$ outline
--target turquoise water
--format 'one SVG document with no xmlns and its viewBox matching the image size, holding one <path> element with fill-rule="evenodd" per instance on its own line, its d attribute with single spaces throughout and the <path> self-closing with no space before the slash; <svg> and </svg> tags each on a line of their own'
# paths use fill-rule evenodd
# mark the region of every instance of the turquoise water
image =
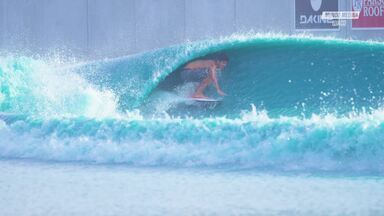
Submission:
<svg viewBox="0 0 384 216">
<path fill-rule="evenodd" d="M 384 77 L 384 43 L 352 41 L 325 38 L 291 37 L 280 35 L 238 35 L 226 38 L 182 44 L 131 56 L 70 65 L 62 63 L 56 59 L 43 59 L 9 56 L 0 57 L 0 158 L 33 159 L 47 161 L 82 162 L 114 164 L 127 164 L 135 166 L 196 167 L 274 170 L 278 171 L 339 172 L 382 175 L 384 171 L 384 142 L 384 112 L 382 108 Z M 193 92 L 196 84 L 180 82 L 177 72 L 172 73 L 189 61 L 216 52 L 225 52 L 229 57 L 228 67 L 220 73 L 220 83 L 227 94 L 222 103 L 212 106 L 203 106 L 184 99 Z M 208 89 L 207 95 L 217 97 L 213 89 Z"/>
</svg>

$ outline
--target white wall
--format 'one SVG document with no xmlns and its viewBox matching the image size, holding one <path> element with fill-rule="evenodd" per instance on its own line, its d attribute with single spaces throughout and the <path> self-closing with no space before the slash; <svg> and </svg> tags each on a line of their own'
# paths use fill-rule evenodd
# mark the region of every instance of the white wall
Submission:
<svg viewBox="0 0 384 216">
<path fill-rule="evenodd" d="M 303 33 L 294 29 L 294 0 L 282 0 L 278 1 L 264 0 L 0 0 L 0 50 L 16 51 L 31 54 L 51 52 L 59 49 L 70 50 L 72 54 L 85 57 L 98 58 L 109 56 L 116 56 L 135 53 L 183 42 L 187 40 L 196 40 L 228 35 L 237 32 L 247 32 L 251 30 L 265 32 L 273 31 L 289 34 Z M 315 35 L 331 35 L 344 38 L 384 40 L 384 30 L 352 30 L 349 22 L 338 31 L 306 31 Z M 351 0 L 339 0 L 340 10 L 350 10 Z"/>
<path fill-rule="evenodd" d="M 117 55 L 122 55 L 128 53 L 134 53 L 136 50 L 135 42 L 136 38 L 136 30 L 135 1 L 119 0 L 88 0 L 88 52 L 93 55 L 101 58 L 105 53 Z"/>
<path fill-rule="evenodd" d="M 142 51 L 170 44 L 179 43 L 183 41 L 185 34 L 184 35 L 185 27 L 184 21 L 185 7 L 185 2 L 178 0 L 135 0 L 136 8 L 135 6 L 136 18 L 136 51 Z"/>
</svg>

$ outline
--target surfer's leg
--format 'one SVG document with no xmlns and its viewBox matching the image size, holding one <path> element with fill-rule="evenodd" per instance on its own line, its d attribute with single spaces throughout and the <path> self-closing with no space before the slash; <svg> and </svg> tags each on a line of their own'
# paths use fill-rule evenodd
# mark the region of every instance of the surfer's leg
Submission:
<svg viewBox="0 0 384 216">
<path fill-rule="evenodd" d="M 212 79 L 209 77 L 206 78 L 200 83 L 192 97 L 197 98 L 207 98 L 203 93 L 203 92 L 208 85 L 212 82 Z"/>
</svg>

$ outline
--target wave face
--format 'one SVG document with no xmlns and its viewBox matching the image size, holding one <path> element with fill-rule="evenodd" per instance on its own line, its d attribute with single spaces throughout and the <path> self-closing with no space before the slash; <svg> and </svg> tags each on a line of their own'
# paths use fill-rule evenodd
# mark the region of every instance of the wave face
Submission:
<svg viewBox="0 0 384 216">
<path fill-rule="evenodd" d="M 125 109 L 140 108 L 143 112 L 145 104 L 150 104 L 150 111 L 156 106 L 156 111 L 166 111 L 175 107 L 172 113 L 196 115 L 193 110 L 189 109 L 180 111 L 180 98 L 188 97 L 193 87 L 180 85 L 181 81 L 177 73 L 171 73 L 190 60 L 216 52 L 224 52 L 228 55 L 230 60 L 228 66 L 221 74 L 221 86 L 229 95 L 219 107 L 209 114 L 219 115 L 238 114 L 241 110 L 248 109 L 250 104 L 254 104 L 267 110 L 270 114 L 283 115 L 291 115 L 319 113 L 326 111 L 341 113 L 365 109 L 375 109 L 381 106 L 383 92 L 384 64 L 382 60 L 384 56 L 384 45 L 379 43 L 298 37 L 290 37 L 267 35 L 257 36 L 237 36 L 215 40 L 211 40 L 175 46 L 132 57 L 116 59 L 87 65 L 81 70 L 90 78 L 97 81 L 101 86 L 111 88 L 119 95 L 121 108 Z M 218 97 L 211 88 L 207 94 L 212 97 Z M 164 103 L 173 105 L 164 107 Z"/>
<path fill-rule="evenodd" d="M 273 35 L 238 35 L 231 37 L 183 44 L 132 56 L 85 63 L 69 66 L 46 60 L 4 56 L 0 58 L 0 158 L 25 158 L 42 160 L 108 163 L 121 163 L 149 166 L 258 168 L 265 169 L 342 171 L 383 173 L 384 145 L 383 141 L 384 121 L 382 106 L 384 71 L 384 43 Z M 202 105 L 186 99 L 194 90 L 196 83 L 182 83 L 177 70 L 188 61 L 216 52 L 225 52 L 230 60 L 226 69 L 220 73 L 220 83 L 228 95 L 221 103 L 213 105 Z M 207 89 L 207 96 L 216 97 L 214 89 Z"/>
</svg>

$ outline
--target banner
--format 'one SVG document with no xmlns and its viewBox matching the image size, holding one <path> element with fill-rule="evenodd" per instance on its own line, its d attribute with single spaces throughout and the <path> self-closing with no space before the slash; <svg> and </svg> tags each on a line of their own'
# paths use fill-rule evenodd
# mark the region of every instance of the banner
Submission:
<svg viewBox="0 0 384 216">
<path fill-rule="evenodd" d="M 360 11 L 359 18 L 360 19 L 352 20 L 352 28 L 384 28 L 384 0 L 352 0 L 352 11 Z"/>
<path fill-rule="evenodd" d="M 299 30 L 312 29 L 325 29 L 323 30 L 332 29 L 339 29 L 339 26 L 335 24 L 334 20 L 321 19 L 321 16 L 324 11 L 338 11 L 339 9 L 338 4 L 338 0 L 295 0 L 295 28 Z"/>
</svg>

